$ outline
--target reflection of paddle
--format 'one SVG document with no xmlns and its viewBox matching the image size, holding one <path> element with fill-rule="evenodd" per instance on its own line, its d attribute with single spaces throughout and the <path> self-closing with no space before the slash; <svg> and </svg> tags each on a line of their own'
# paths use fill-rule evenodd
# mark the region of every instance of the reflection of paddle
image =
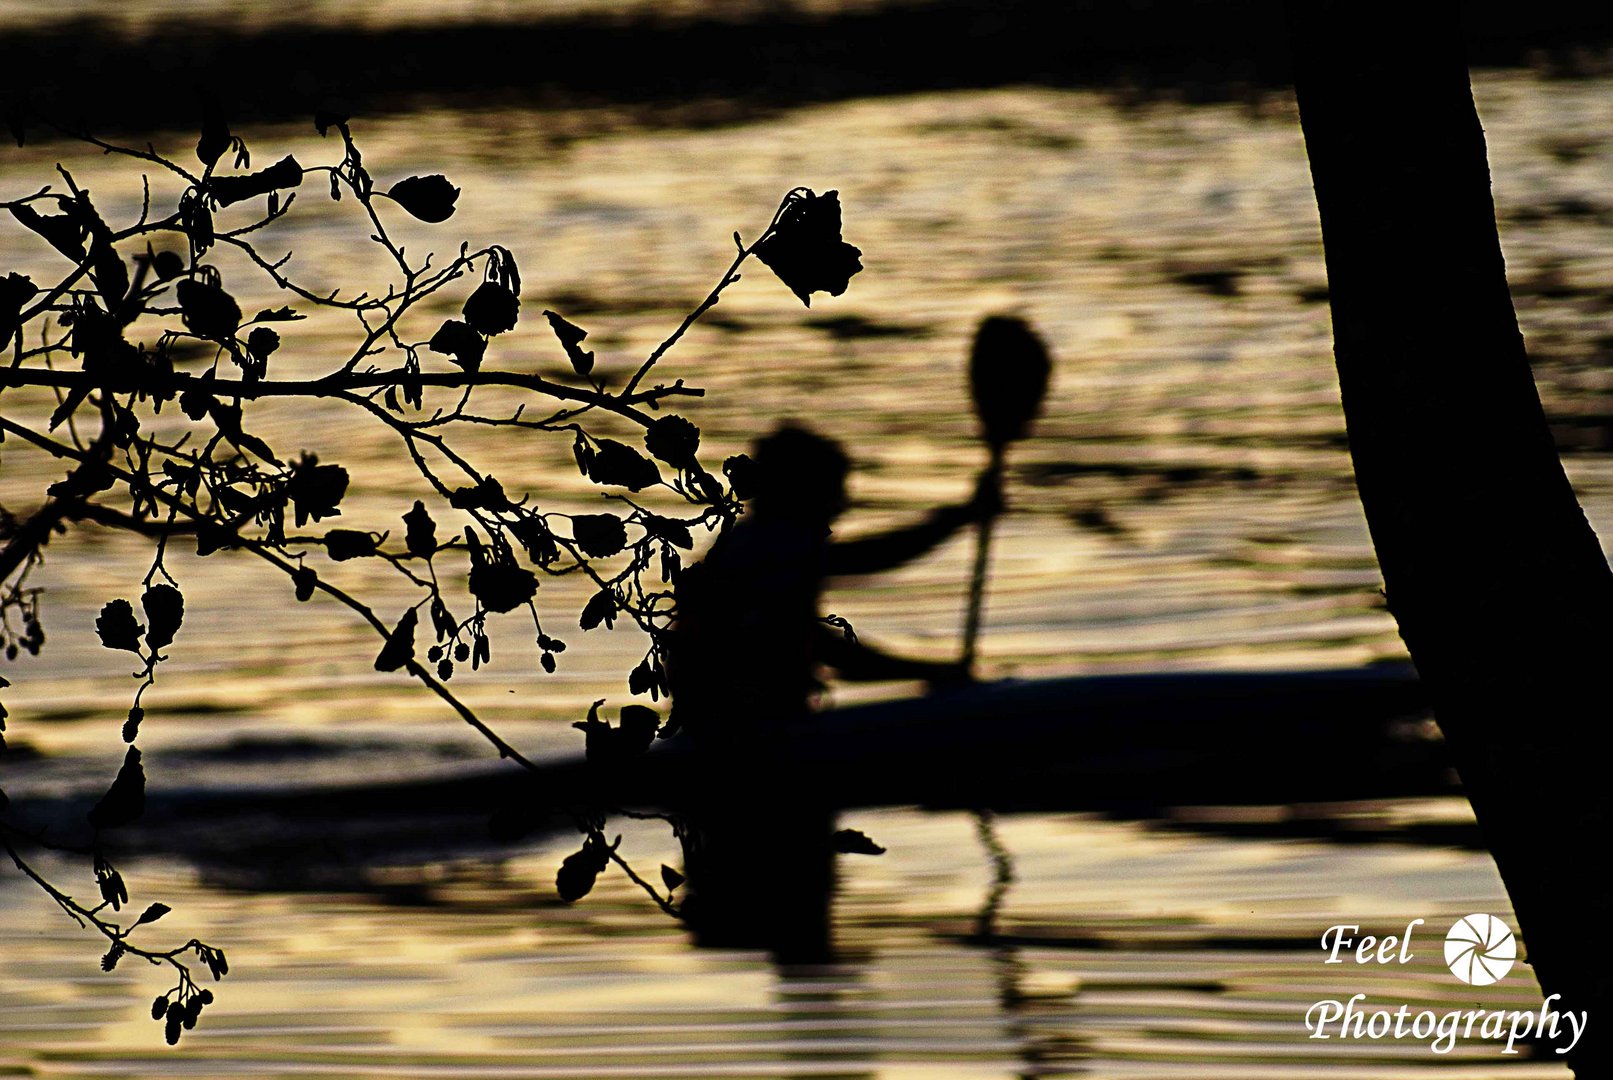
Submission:
<svg viewBox="0 0 1613 1080">
<path fill-rule="evenodd" d="M 1041 408 L 1052 364 L 1045 345 L 1025 321 L 1011 316 L 990 316 L 983 321 L 977 331 L 970 356 L 969 375 L 972 398 L 991 460 L 983 480 L 1000 489 L 1007 445 L 1027 435 L 1029 425 Z M 963 632 L 962 666 L 972 674 L 983 603 L 991 540 L 996 512 L 979 522 L 977 547 Z"/>
</svg>

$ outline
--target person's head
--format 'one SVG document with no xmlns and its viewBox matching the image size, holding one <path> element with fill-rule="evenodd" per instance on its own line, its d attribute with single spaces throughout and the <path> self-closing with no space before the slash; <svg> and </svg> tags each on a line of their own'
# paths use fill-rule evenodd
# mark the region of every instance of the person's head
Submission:
<svg viewBox="0 0 1613 1080">
<path fill-rule="evenodd" d="M 794 519 L 827 526 L 844 510 L 846 503 L 846 479 L 850 461 L 835 441 L 793 424 L 786 424 L 757 441 L 753 450 L 757 476 L 757 488 L 753 503 L 759 515 Z"/>
</svg>

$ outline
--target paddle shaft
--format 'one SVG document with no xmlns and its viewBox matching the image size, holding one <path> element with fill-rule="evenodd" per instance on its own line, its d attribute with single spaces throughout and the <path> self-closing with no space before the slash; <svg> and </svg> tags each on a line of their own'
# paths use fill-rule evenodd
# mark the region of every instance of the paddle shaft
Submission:
<svg viewBox="0 0 1613 1080">
<path fill-rule="evenodd" d="M 966 672 L 973 673 L 976 655 L 976 648 L 984 602 L 985 585 L 988 572 L 991 542 L 997 513 L 979 521 L 977 532 L 977 542 L 964 625 L 961 662 Z M 1000 486 L 1004 465 L 1005 445 L 993 444 L 990 448 L 991 456 L 988 473 L 994 484 Z"/>
<path fill-rule="evenodd" d="M 972 401 L 991 459 L 983 480 L 1000 493 L 1007 445 L 1026 436 L 1044 400 L 1053 363 L 1044 343 L 1026 321 L 1016 316 L 994 315 L 983 320 L 976 332 L 967 366 Z M 989 565 L 990 546 L 997 512 L 979 522 L 977 546 L 964 627 L 961 666 L 972 677 L 983 606 L 985 581 Z"/>
</svg>

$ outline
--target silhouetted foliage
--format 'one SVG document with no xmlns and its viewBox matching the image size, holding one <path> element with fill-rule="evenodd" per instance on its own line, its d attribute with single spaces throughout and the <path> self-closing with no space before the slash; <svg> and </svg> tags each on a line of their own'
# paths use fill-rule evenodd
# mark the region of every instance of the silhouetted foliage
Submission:
<svg viewBox="0 0 1613 1080">
<path fill-rule="evenodd" d="M 627 378 L 597 370 L 584 330 L 552 311 L 543 312 L 578 382 L 550 380 L 507 362 L 495 340 L 521 320 L 522 277 L 509 249 L 462 245 L 442 264 L 408 256 L 387 230 L 390 212 L 437 224 L 454 215 L 461 191 L 441 174 L 412 175 L 378 187 L 343 115 L 319 114 L 314 123 L 339 155 L 333 164 L 305 164 L 288 155 L 254 173 L 245 141 L 210 109 L 194 149 L 202 167 L 69 131 L 95 148 L 153 169 L 138 219 L 114 229 L 64 167 L 55 186 L 0 203 L 14 221 L 68 261 L 51 282 L 12 272 L 0 278 L 0 347 L 12 355 L 0 371 L 0 438 L 50 455 L 68 470 L 30 514 L 0 513 L 0 642 L 8 659 L 38 652 L 45 640 L 38 590 L 27 583 L 54 533 L 84 520 L 126 532 L 150 545 L 151 564 L 137 591 L 106 601 L 94 626 L 104 647 L 134 654 L 141 667 L 121 738 L 132 745 L 151 721 L 145 699 L 170 648 L 183 647 L 184 588 L 164 563 L 171 544 L 187 538 L 201 557 L 227 553 L 288 577 L 296 603 L 324 597 L 368 624 L 380 640 L 373 667 L 424 684 L 507 760 L 533 766 L 448 689 L 457 665 L 492 662 L 488 619 L 522 612 L 531 619 L 542 671 L 554 673 L 567 644 L 546 632 L 537 601 L 543 576 L 582 575 L 595 589 L 577 617 L 582 630 L 626 621 L 648 636 L 649 650 L 628 676 L 629 692 L 656 700 L 667 692 L 666 650 L 681 559 L 700 533 L 722 532 L 737 519 L 754 470 L 743 455 L 724 462 L 727 484 L 699 463 L 700 429 L 664 407 L 704 392 L 678 382 L 644 385 L 656 364 L 757 255 L 805 302 L 815 290 L 839 295 L 860 267 L 858 250 L 841 241 L 839 196 L 792 190 L 755 243 L 745 245 L 709 294 Z M 127 954 L 170 967 L 179 981 L 151 1004 L 172 1044 L 214 998 L 191 979 L 190 955 L 219 980 L 229 971 L 223 951 L 193 939 L 173 949 L 149 949 L 130 936 L 169 912 L 152 902 L 129 924 L 107 919 L 130 901 L 123 877 L 101 850 L 103 834 L 141 818 L 147 782 L 139 746 L 130 745 L 115 777 L 88 815 L 88 842 L 68 845 L 0 819 L 0 842 L 15 864 L 71 917 L 107 938 L 106 971 Z M 253 427 L 253 404 L 270 398 L 337 402 L 391 431 L 430 494 L 397 513 L 402 529 L 332 528 L 356 479 L 343 464 L 276 447 Z M 354 201 L 391 277 L 381 288 L 311 290 L 260 249 L 277 224 L 327 182 L 330 199 Z M 514 492 L 455 447 L 455 433 L 488 426 L 571 439 L 579 469 L 613 498 L 613 513 L 546 512 L 531 492 Z M 634 872 L 604 835 L 604 818 L 576 815 L 585 845 L 560 866 L 556 887 L 564 900 L 580 899 L 613 861 L 667 912 L 682 875 L 662 867 L 664 894 Z M 353 318 L 355 346 L 317 378 L 281 378 L 282 354 L 299 346 L 294 324 L 316 309 Z M 589 760 L 607 763 L 640 755 L 664 728 L 656 710 L 630 703 L 613 726 L 593 712 L 581 723 Z M 322 561 L 376 560 L 418 599 L 386 618 L 319 568 Z M 23 844 L 87 853 L 102 904 L 87 908 L 40 876 L 17 850 Z M 228 251 L 292 300 L 249 315 L 214 256 Z M 547 405 L 484 414 L 474 406 L 483 387 L 519 392 Z M 584 424 L 605 415 L 643 429 L 643 447 L 591 433 Z M 461 318 L 421 324 L 425 302 L 462 290 Z M 654 512 L 621 494 L 653 490 L 682 511 Z"/>
<path fill-rule="evenodd" d="M 836 852 L 850 854 L 881 855 L 887 850 L 857 829 L 848 829 L 837 830 L 832 839 L 832 847 Z"/>
<path fill-rule="evenodd" d="M 837 191 L 829 191 L 820 196 L 805 189 L 796 189 L 787 200 L 771 234 L 758 243 L 755 254 L 809 307 L 812 292 L 823 291 L 838 297 L 847 289 L 851 277 L 861 270 L 860 250 L 842 240 L 841 208 Z"/>
<path fill-rule="evenodd" d="M 601 836 L 590 835 L 580 850 L 566 857 L 557 873 L 556 884 L 559 897 L 568 902 L 573 902 L 587 895 L 592 889 L 599 874 L 605 870 L 614 851 L 614 845 L 607 845 Z"/>
<path fill-rule="evenodd" d="M 386 194 L 417 219 L 431 223 L 439 223 L 448 219 L 454 212 L 460 189 L 454 186 L 441 174 L 414 176 L 398 182 L 392 186 Z"/>
<path fill-rule="evenodd" d="M 141 751 L 132 745 L 127 751 L 124 762 L 107 791 L 88 813 L 87 820 L 95 829 L 111 829 L 129 823 L 139 818 L 144 809 L 146 780 L 141 759 Z"/>
<path fill-rule="evenodd" d="M 586 331 L 568 321 L 553 311 L 546 310 L 544 314 L 566 353 L 577 375 L 585 377 L 589 375 L 594 365 L 594 352 L 580 349 L 581 342 L 588 336 Z"/>
<path fill-rule="evenodd" d="M 640 705 L 632 704 L 622 707 L 616 727 L 597 717 L 603 700 L 594 703 L 587 719 L 572 725 L 585 733 L 585 748 L 587 760 L 592 764 L 607 764 L 628 759 L 643 753 L 651 746 L 660 727 L 660 717 L 655 711 Z"/>
</svg>

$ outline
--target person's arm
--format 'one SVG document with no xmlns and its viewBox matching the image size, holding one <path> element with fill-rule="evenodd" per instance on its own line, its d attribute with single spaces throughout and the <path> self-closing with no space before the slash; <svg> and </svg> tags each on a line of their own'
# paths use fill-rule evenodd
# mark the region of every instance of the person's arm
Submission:
<svg viewBox="0 0 1613 1080">
<path fill-rule="evenodd" d="M 965 506 L 943 507 L 931 513 L 920 523 L 873 536 L 829 544 L 826 555 L 825 571 L 828 576 L 857 576 L 877 573 L 903 565 L 929 552 L 974 519 Z"/>
<path fill-rule="evenodd" d="M 961 663 L 954 661 L 931 661 L 900 657 L 846 638 L 842 631 L 820 624 L 820 638 L 817 644 L 817 657 L 841 678 L 850 681 L 916 680 L 939 684 L 967 682 L 970 676 Z"/>
<path fill-rule="evenodd" d="M 903 565 L 929 552 L 966 525 L 993 515 L 1001 509 L 1001 497 L 995 477 L 988 472 L 982 476 L 973 496 L 968 502 L 935 510 L 918 524 L 862 539 L 831 543 L 826 552 L 825 572 L 827 576 L 853 576 L 877 573 Z"/>
</svg>

